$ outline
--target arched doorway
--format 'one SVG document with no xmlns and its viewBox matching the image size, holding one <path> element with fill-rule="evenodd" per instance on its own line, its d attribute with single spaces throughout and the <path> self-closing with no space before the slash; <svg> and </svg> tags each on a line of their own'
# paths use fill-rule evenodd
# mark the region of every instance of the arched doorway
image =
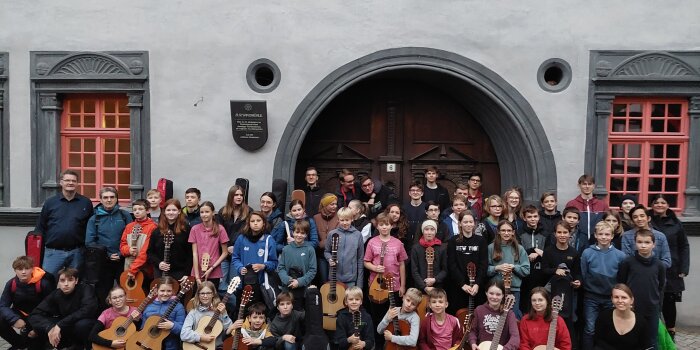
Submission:
<svg viewBox="0 0 700 350">
<path fill-rule="evenodd" d="M 427 48 L 397 48 L 376 52 L 342 66 L 321 81 L 306 97 L 295 110 L 281 138 L 274 163 L 273 176 L 294 183 L 297 160 L 305 139 L 315 122 L 331 102 L 353 86 L 370 78 L 391 79 L 408 76 L 412 79 L 434 87 L 459 103 L 483 129 L 490 140 L 497 158 L 500 175 L 500 188 L 518 184 L 523 188 L 525 200 L 536 201 L 543 191 L 555 191 L 557 186 L 556 168 L 547 136 L 536 114 L 520 93 L 497 74 L 478 63 L 450 52 Z M 338 120 L 337 127 L 346 127 Z"/>
</svg>

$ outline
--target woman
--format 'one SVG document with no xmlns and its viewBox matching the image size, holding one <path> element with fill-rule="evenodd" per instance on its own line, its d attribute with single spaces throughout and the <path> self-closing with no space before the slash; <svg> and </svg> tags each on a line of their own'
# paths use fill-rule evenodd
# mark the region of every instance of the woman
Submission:
<svg viewBox="0 0 700 350">
<path fill-rule="evenodd" d="M 492 281 L 487 285 L 486 292 L 487 302 L 477 307 L 474 312 L 474 322 L 469 334 L 468 339 L 472 350 L 477 350 L 479 344 L 485 341 L 493 341 L 496 325 L 502 313 L 503 302 L 505 294 L 505 289 L 502 283 L 497 281 Z M 520 342 L 519 332 L 516 318 L 512 308 L 507 312 L 503 330 L 498 343 L 503 346 L 503 350 L 518 350 Z"/>
<path fill-rule="evenodd" d="M 612 243 L 614 247 L 620 250 L 622 249 L 621 244 L 621 240 L 623 232 L 624 233 L 621 221 L 621 217 L 618 211 L 613 209 L 608 209 L 603 215 L 603 221 L 608 222 L 613 228 L 613 236 Z"/>
<path fill-rule="evenodd" d="M 192 250 L 191 245 L 188 241 L 190 230 L 188 226 L 179 200 L 174 198 L 166 201 L 162 214 L 159 220 L 158 229 L 153 232 L 148 249 L 148 260 L 155 267 L 156 273 L 156 277 L 161 277 L 165 271 L 170 276 L 176 279 L 181 283 L 185 281 L 190 274 L 192 269 Z M 168 263 L 165 262 L 165 242 L 164 238 L 172 233 L 172 241 L 169 248 L 169 252 Z"/>
<path fill-rule="evenodd" d="M 621 197 L 621 201 L 620 208 L 621 210 L 620 215 L 622 227 L 623 231 L 628 231 L 635 227 L 632 221 L 630 214 L 630 210 L 636 206 L 637 202 L 637 197 L 633 195 L 627 194 Z"/>
<path fill-rule="evenodd" d="M 501 220 L 497 226 L 498 232 L 493 243 L 488 246 L 488 266 L 487 275 L 498 281 L 503 281 L 503 277 L 509 273 L 512 282 L 510 289 L 515 298 L 514 312 L 519 320 L 522 316 L 520 309 L 520 288 L 522 283 L 522 279 L 530 274 L 530 265 L 528 256 L 525 250 L 517 241 L 514 224 L 506 220 Z"/>
<path fill-rule="evenodd" d="M 460 309 L 468 306 L 468 297 L 475 298 L 474 303 L 479 304 L 482 302 L 484 293 L 479 293 L 480 287 L 484 285 L 486 274 L 486 269 L 488 264 L 487 249 L 487 243 L 483 236 L 478 235 L 474 233 L 477 226 L 475 217 L 471 210 L 466 210 L 459 214 L 460 230 L 460 234 L 449 239 L 447 246 L 447 263 L 450 279 L 452 283 L 448 286 L 450 301 L 448 307 L 448 313 L 455 314 Z M 475 268 L 474 273 L 475 283 L 471 286 L 467 267 L 469 263 L 473 263 Z"/>
<path fill-rule="evenodd" d="M 264 214 L 271 228 L 273 228 L 283 220 L 283 215 L 282 211 L 278 207 L 277 198 L 275 194 L 271 192 L 264 192 L 260 198 L 260 211 Z"/>
<path fill-rule="evenodd" d="M 531 307 L 529 313 L 521 321 L 519 326 L 520 332 L 520 350 L 531 350 L 540 345 L 547 345 L 548 334 L 552 319 L 552 308 L 548 292 L 542 287 L 534 287 L 530 293 L 531 303 Z M 568 329 L 562 317 L 557 315 L 554 347 L 560 350 L 568 350 L 572 349 L 572 343 Z"/>
<path fill-rule="evenodd" d="M 682 292 L 685 288 L 684 281 L 684 277 L 688 275 L 689 271 L 689 246 L 688 239 L 684 230 L 682 224 L 676 216 L 673 210 L 669 209 L 669 203 L 661 193 L 652 198 L 652 212 L 651 224 L 653 228 L 664 233 L 667 239 L 671 255 L 672 265 L 667 271 L 662 312 L 670 335 L 675 337 L 676 309 L 676 302 L 682 301 Z"/>
<path fill-rule="evenodd" d="M 216 216 L 216 221 L 223 226 L 227 233 L 229 238 L 228 245 L 228 255 L 221 265 L 222 269 L 222 277 L 218 287 L 221 292 L 226 291 L 229 282 L 233 274 L 229 274 L 230 257 L 233 251 L 233 244 L 237 238 L 245 222 L 245 220 L 251 211 L 249 206 L 245 202 L 245 191 L 240 185 L 235 185 L 230 187 L 225 205 L 218 212 Z"/>
<path fill-rule="evenodd" d="M 336 214 L 338 209 L 337 204 L 337 196 L 331 193 L 326 193 L 321 197 L 317 215 L 312 216 L 316 224 L 318 233 L 319 243 L 316 252 L 318 273 L 316 279 L 321 284 L 327 282 L 328 278 L 329 267 L 327 262 L 324 257 L 324 253 L 326 241 L 329 232 L 337 228 L 339 220 Z"/>
<path fill-rule="evenodd" d="M 314 220 L 306 215 L 304 204 L 301 200 L 295 199 L 291 201 L 289 206 L 290 210 L 285 219 L 272 228 L 271 235 L 276 243 L 277 255 L 279 256 L 285 246 L 293 241 L 293 230 L 294 224 L 298 221 L 307 221 L 310 226 L 310 232 L 307 238 L 315 249 L 318 245 L 318 234 L 315 222 Z"/>
<path fill-rule="evenodd" d="M 504 210 L 504 203 L 502 199 L 497 195 L 492 195 L 485 199 L 484 206 L 484 212 L 486 217 L 483 221 L 486 229 L 484 233 L 487 243 L 491 244 L 494 240 L 498 233 L 497 227 L 499 222 L 505 217 L 503 216 Z"/>
<path fill-rule="evenodd" d="M 634 298 L 631 290 L 626 284 L 617 284 L 613 287 L 612 294 L 612 302 L 615 309 L 610 309 L 601 311 L 596 321 L 595 334 L 595 350 L 616 350 L 620 349 L 629 350 L 639 350 L 651 348 L 653 344 L 646 344 L 645 341 L 650 338 L 643 334 L 647 328 L 642 317 L 636 317 L 632 309 L 634 302 Z"/>
<path fill-rule="evenodd" d="M 513 223 L 516 229 L 516 233 L 517 237 L 520 237 L 524 231 L 526 225 L 522 217 L 522 190 L 518 187 L 512 187 L 504 192 L 503 199 L 505 199 L 507 205 L 506 206 L 504 212 L 505 219 Z"/>
</svg>

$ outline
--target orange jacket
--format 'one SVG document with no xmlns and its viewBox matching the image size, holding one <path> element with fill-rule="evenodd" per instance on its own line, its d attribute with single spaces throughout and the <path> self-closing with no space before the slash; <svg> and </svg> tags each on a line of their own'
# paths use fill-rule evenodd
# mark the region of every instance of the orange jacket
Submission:
<svg viewBox="0 0 700 350">
<path fill-rule="evenodd" d="M 158 227 L 150 218 L 146 218 L 142 220 L 137 220 L 128 224 L 125 228 L 122 234 L 120 248 L 121 254 L 126 257 L 130 256 L 129 252 L 131 241 L 129 236 L 136 225 L 141 225 L 141 234 L 145 236 L 141 244 L 138 248 L 139 250 L 137 255 L 127 269 L 125 266 L 125 270 L 135 275 L 141 267 L 145 265 L 147 261 L 147 252 L 150 239 L 152 232 Z M 141 242 L 140 238 L 138 242 Z"/>
</svg>

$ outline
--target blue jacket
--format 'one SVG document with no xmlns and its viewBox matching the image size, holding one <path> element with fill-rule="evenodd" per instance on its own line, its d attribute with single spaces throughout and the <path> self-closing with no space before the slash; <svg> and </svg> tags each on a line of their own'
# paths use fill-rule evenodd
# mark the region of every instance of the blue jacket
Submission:
<svg viewBox="0 0 700 350">
<path fill-rule="evenodd" d="M 44 235 L 44 244 L 46 248 L 63 249 L 71 249 L 83 246 L 85 241 L 86 225 L 89 219 L 93 214 L 93 206 L 91 201 L 86 197 L 76 193 L 74 198 L 68 201 L 60 191 L 58 194 L 47 199 L 44 203 L 35 230 Z"/>
<path fill-rule="evenodd" d="M 275 208 L 270 214 L 271 215 L 267 216 L 267 220 L 270 225 L 271 229 L 275 228 L 284 218 L 283 219 L 283 214 L 281 210 L 279 208 Z"/>
<path fill-rule="evenodd" d="M 89 220 L 87 225 L 85 241 L 86 246 L 102 245 L 106 248 L 108 254 L 112 254 L 119 253 L 120 243 L 122 233 L 127 224 L 133 221 L 131 215 L 127 212 L 119 208 L 118 204 L 111 210 L 107 211 L 101 203 L 95 207 L 95 214 Z"/>
<path fill-rule="evenodd" d="M 234 271 L 238 277 L 244 278 L 240 273 L 242 268 L 251 264 L 264 263 L 266 266 L 265 271 L 270 272 L 276 269 L 278 262 L 276 247 L 274 240 L 268 234 L 264 234 L 257 242 L 251 242 L 245 234 L 240 234 L 234 245 L 233 256 L 231 260 L 230 271 Z M 265 246 L 268 240 L 268 260 L 264 262 Z M 258 274 L 260 285 L 264 280 L 264 275 L 261 270 Z M 247 272 L 252 274 L 252 271 Z"/>
<path fill-rule="evenodd" d="M 581 269 L 584 291 L 587 293 L 591 293 L 601 297 L 610 297 L 613 287 L 617 282 L 617 276 L 620 263 L 625 260 L 626 255 L 612 245 L 607 249 L 601 249 L 596 245 L 591 245 L 589 248 L 585 249 L 581 257 Z"/>
<path fill-rule="evenodd" d="M 185 318 L 185 310 L 179 300 L 172 299 L 164 302 L 159 300 L 155 300 L 147 306 L 143 313 L 141 320 L 141 326 L 142 328 L 149 316 L 160 316 L 164 314 L 172 302 L 177 302 L 176 306 L 167 319 L 175 323 L 169 334 L 164 341 L 164 346 L 163 350 L 178 350 L 181 342 L 180 335 Z"/>
<path fill-rule="evenodd" d="M 650 229 L 654 235 L 655 239 L 655 246 L 653 249 L 653 256 L 656 256 L 664 265 L 668 270 L 672 265 L 672 259 L 667 239 L 665 234 L 657 230 L 650 227 Z M 629 256 L 634 256 L 636 251 L 636 246 L 635 239 L 636 229 L 632 229 L 624 232 L 621 239 L 622 251 Z"/>
<path fill-rule="evenodd" d="M 285 223 L 286 222 L 289 228 L 290 236 L 294 231 L 294 225 L 296 220 L 289 215 L 287 215 L 284 221 L 280 221 L 276 226 L 272 228 L 271 235 L 275 241 L 277 246 L 276 245 L 277 254 L 280 255 L 283 249 L 287 244 L 287 233 Z M 306 216 L 302 220 L 308 221 L 310 225 L 310 231 L 307 236 L 306 240 L 310 242 L 314 248 L 317 248 L 319 243 L 317 227 L 314 219 Z"/>
</svg>

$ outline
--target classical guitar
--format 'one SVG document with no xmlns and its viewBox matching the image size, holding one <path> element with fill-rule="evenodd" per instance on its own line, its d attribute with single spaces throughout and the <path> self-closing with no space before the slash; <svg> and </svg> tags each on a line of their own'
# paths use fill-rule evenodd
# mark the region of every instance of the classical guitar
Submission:
<svg viewBox="0 0 700 350">
<path fill-rule="evenodd" d="M 224 341 L 223 348 L 225 350 L 247 350 L 249 346 L 242 342 L 243 337 L 242 336 L 240 327 L 231 335 L 233 336 L 228 338 Z M 242 290 L 241 300 L 238 312 L 238 320 L 243 320 L 245 317 L 245 308 L 252 298 L 253 292 L 252 286 L 248 285 Z"/>
<path fill-rule="evenodd" d="M 113 321 L 110 327 L 99 332 L 99 336 L 110 341 L 119 340 L 126 340 L 136 333 L 137 329 L 133 318 L 130 314 L 127 316 L 119 316 Z M 149 294 L 138 307 L 137 310 L 141 315 L 145 308 L 157 295 L 157 288 L 152 288 Z M 91 348 L 98 350 L 104 350 L 113 349 L 110 347 L 106 347 L 93 343 Z"/>
<path fill-rule="evenodd" d="M 161 350 L 163 341 L 170 333 L 170 330 L 167 330 L 158 328 L 158 324 L 167 320 L 181 299 L 193 285 L 190 281 L 185 281 L 181 286 L 180 290 L 176 298 L 170 300 L 169 306 L 162 315 L 153 315 L 149 317 L 146 320 L 142 329 L 127 340 L 126 349 L 132 349 L 155 350 Z"/>
<path fill-rule="evenodd" d="M 468 293 L 468 308 L 461 309 L 456 312 L 456 316 L 465 326 L 465 332 L 471 329 L 473 319 L 474 309 L 475 297 Z M 473 262 L 469 262 L 467 266 L 467 273 L 469 281 L 470 288 L 474 286 L 476 282 L 476 264 Z"/>
<path fill-rule="evenodd" d="M 137 271 L 134 276 L 129 276 L 128 267 L 134 262 L 134 257 L 130 256 L 126 258 L 125 264 L 126 268 L 124 272 L 121 273 L 120 278 L 120 284 L 125 291 L 126 295 L 126 303 L 131 306 L 137 307 L 146 297 L 145 293 L 143 289 L 144 276 L 141 271 Z M 135 248 L 139 249 L 138 241 L 142 233 L 142 229 L 141 225 L 137 224 L 133 226 L 132 231 L 129 235 L 129 244 L 130 248 Z"/>
<path fill-rule="evenodd" d="M 560 350 L 555 347 L 556 336 L 557 324 L 558 315 L 561 310 L 563 306 L 564 294 L 553 296 L 552 303 L 552 308 L 550 325 L 548 333 L 547 344 L 545 345 L 540 345 L 536 346 L 533 350 Z"/>
<path fill-rule="evenodd" d="M 203 316 L 198 322 L 195 331 L 201 335 L 207 334 L 216 336 L 211 342 L 201 342 L 195 343 L 183 342 L 183 350 L 195 350 L 199 349 L 206 350 L 216 350 L 216 338 L 224 331 L 223 324 L 219 319 L 221 313 L 217 308 L 212 316 Z M 236 290 L 241 282 L 240 276 L 235 276 L 230 282 L 227 288 L 227 291 L 221 302 L 225 305 L 230 297 Z M 216 305 L 211 305 L 216 308 Z"/>
<path fill-rule="evenodd" d="M 492 341 L 484 341 L 479 344 L 478 347 L 479 350 L 502 350 L 503 346 L 500 343 L 501 338 L 503 330 L 508 313 L 514 305 L 515 297 L 511 294 L 509 294 L 504 297 L 504 300 L 501 314 L 499 315 L 498 324 L 495 332 L 494 333 Z"/>
<path fill-rule="evenodd" d="M 427 265 L 427 278 L 434 278 L 434 264 L 435 252 L 434 248 L 432 246 L 425 248 L 425 257 Z M 426 315 L 428 309 L 429 299 L 428 295 L 423 294 L 422 299 L 418 306 L 417 305 L 416 311 L 418 314 L 421 321 L 422 322 Z"/>
<path fill-rule="evenodd" d="M 170 261 L 170 252 L 171 246 L 174 241 L 174 235 L 172 230 L 168 230 L 166 234 L 163 236 L 164 250 L 163 262 L 169 265 Z M 155 278 L 151 283 L 150 287 L 153 288 L 157 286 L 159 279 Z M 179 283 L 174 285 L 173 286 L 173 293 L 179 293 Z M 169 270 L 167 271 L 162 271 L 162 277 L 169 276 Z M 158 268 L 157 266 L 154 268 Z"/>
<path fill-rule="evenodd" d="M 369 287 L 369 297 L 372 302 L 379 304 L 386 302 L 388 298 L 389 294 L 385 281 L 387 273 L 376 273 L 375 279 L 372 282 Z M 384 259 L 387 252 L 387 248 L 388 242 L 383 242 L 381 247 L 380 256 L 380 265 L 384 267 Z"/>
<path fill-rule="evenodd" d="M 345 284 L 337 281 L 337 265 L 335 266 L 330 266 L 329 277 L 329 281 L 322 285 L 320 289 L 320 293 L 323 299 L 322 308 L 323 306 L 323 328 L 326 330 L 336 330 L 336 319 L 337 312 L 343 308 L 346 288 Z M 334 233 L 331 237 L 331 260 L 338 262 L 337 256 L 339 243 L 339 233 Z"/>
<path fill-rule="evenodd" d="M 353 335 L 359 337 L 360 337 L 361 333 L 360 331 L 361 321 L 361 313 L 358 309 L 358 311 L 352 311 L 353 327 Z"/>
<path fill-rule="evenodd" d="M 209 268 L 210 260 L 210 256 L 208 253 L 204 253 L 201 258 L 200 261 L 200 280 L 203 276 L 204 272 Z M 186 304 L 186 310 L 187 312 L 191 311 L 194 307 L 194 302 L 192 297 Z M 207 280 L 206 278 L 201 281 L 203 282 Z"/>
<path fill-rule="evenodd" d="M 469 315 L 466 315 L 468 316 L 464 319 L 463 328 L 463 337 L 459 344 L 449 349 L 450 350 L 471 350 L 471 348 L 468 342 L 469 332 L 471 331 L 471 327 Z"/>
<path fill-rule="evenodd" d="M 401 336 L 405 336 L 410 334 L 410 323 L 405 320 L 399 320 L 398 316 L 393 318 L 387 327 L 387 330 L 391 332 L 394 335 Z M 394 289 L 394 280 L 393 276 L 387 276 L 386 280 L 390 293 L 389 299 L 390 309 L 396 308 L 395 296 L 393 291 Z M 416 346 L 401 346 L 389 341 L 385 343 L 385 350 L 403 350 L 416 349 Z"/>
<path fill-rule="evenodd" d="M 512 277 L 512 272 L 502 272 L 502 277 L 505 290 L 505 294 L 508 295 L 513 294 L 511 293 Z"/>
</svg>

